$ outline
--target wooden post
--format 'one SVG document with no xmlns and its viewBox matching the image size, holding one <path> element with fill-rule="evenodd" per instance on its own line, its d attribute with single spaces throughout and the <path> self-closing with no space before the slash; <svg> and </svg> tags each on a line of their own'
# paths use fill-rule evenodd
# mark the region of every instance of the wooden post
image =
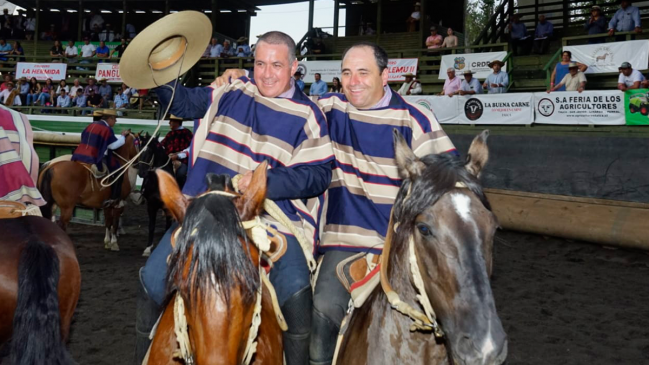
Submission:
<svg viewBox="0 0 649 365">
<path fill-rule="evenodd" d="M 423 37 L 429 33 L 424 32 L 425 19 L 426 9 L 426 5 L 427 1 L 420 1 L 420 13 L 419 26 L 420 42 L 424 41 L 423 40 Z"/>
<path fill-rule="evenodd" d="M 339 17 L 339 0 L 334 0 L 334 22 L 333 27 L 334 27 L 333 31 L 333 35 L 334 37 L 338 37 Z"/>
<path fill-rule="evenodd" d="M 130 35 L 127 35 L 126 33 L 127 17 L 128 10 L 127 12 L 127 1 L 125 0 L 123 0 L 123 4 L 122 23 L 122 37 L 126 39 L 130 38 Z M 120 54 L 119 56 L 121 57 L 122 55 Z"/>
<path fill-rule="evenodd" d="M 562 25 L 564 34 L 567 29 L 569 25 L 570 20 L 569 7 L 569 1 L 567 0 L 563 0 L 562 10 L 563 14 L 563 23 Z"/>
<path fill-rule="evenodd" d="M 39 30 L 40 12 L 41 0 L 36 0 L 36 11 L 35 18 L 36 24 L 35 22 L 34 37 L 34 56 L 38 55 L 37 54 L 37 43 L 39 36 Z"/>
<path fill-rule="evenodd" d="M 218 0 L 212 0 L 212 7 L 211 20 L 213 32 L 217 31 L 216 30 L 216 28 L 217 16 L 219 11 L 218 6 Z"/>
<path fill-rule="evenodd" d="M 313 30 L 314 14 L 314 0 L 309 0 L 308 20 L 308 31 L 310 34 Z"/>
<path fill-rule="evenodd" d="M 165 0 L 165 9 L 164 14 L 167 15 L 170 13 L 170 0 Z"/>
<path fill-rule="evenodd" d="M 81 41 L 83 33 L 84 11 L 83 13 L 83 0 L 79 0 L 78 15 L 79 22 L 78 27 L 78 32 L 77 41 Z"/>
<path fill-rule="evenodd" d="M 382 31 L 382 20 L 381 22 L 382 16 L 382 5 L 383 1 L 382 0 L 378 0 L 377 4 L 377 8 L 376 29 L 376 42 L 378 45 Z"/>
</svg>

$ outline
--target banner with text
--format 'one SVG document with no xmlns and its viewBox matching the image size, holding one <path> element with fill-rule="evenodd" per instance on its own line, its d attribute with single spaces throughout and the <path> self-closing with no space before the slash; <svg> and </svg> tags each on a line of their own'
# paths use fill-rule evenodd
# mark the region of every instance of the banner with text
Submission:
<svg viewBox="0 0 649 365">
<path fill-rule="evenodd" d="M 573 92 L 535 93 L 534 100 L 536 115 L 535 122 L 545 124 L 591 125 L 625 125 L 624 99 L 624 95 L 621 91 L 615 90 L 603 90 L 601 91 L 585 91 L 581 93 Z"/>
<path fill-rule="evenodd" d="M 98 63 L 97 65 L 95 77 L 98 80 L 105 79 L 109 82 L 115 83 L 119 83 L 123 81 L 122 80 L 119 71 L 119 64 Z"/>
<path fill-rule="evenodd" d="M 316 80 L 314 74 L 319 73 L 321 76 L 321 80 L 328 83 L 332 82 L 334 77 L 341 78 L 341 60 L 335 61 L 304 61 L 298 62 L 298 66 L 297 71 L 302 72 L 302 80 L 306 83 L 312 83 Z M 388 63 L 389 81 L 401 81 L 405 80 L 403 74 L 408 73 L 417 74 L 418 60 L 419 59 L 414 58 L 410 59 L 389 59 Z"/>
<path fill-rule="evenodd" d="M 532 103 L 533 97 L 533 93 L 513 93 L 509 94 L 484 94 L 477 96 L 456 96 L 459 100 L 459 124 L 499 124 L 503 125 L 510 124 L 532 124 L 534 121 L 534 116 Z"/>
<path fill-rule="evenodd" d="M 51 79 L 54 81 L 58 81 L 66 78 L 67 64 L 63 63 L 31 63 L 19 62 L 16 66 L 16 79 L 20 79 L 22 77 L 26 77 L 28 80 L 33 77 L 39 80 Z"/>
<path fill-rule="evenodd" d="M 439 123 L 448 124 L 458 124 L 458 110 L 459 98 L 456 97 L 425 95 L 420 96 L 404 96 L 404 99 L 410 103 L 422 105 L 433 112 Z"/>
<path fill-rule="evenodd" d="M 632 90 L 627 90 L 624 94 L 624 108 L 626 124 L 631 125 L 649 125 L 649 89 L 636 89 Z"/>
<path fill-rule="evenodd" d="M 645 70 L 648 68 L 649 56 L 649 42 L 646 40 L 616 42 L 590 45 L 568 46 L 563 47 L 563 51 L 570 51 L 572 54 L 572 60 L 578 62 L 585 64 L 588 68 L 585 73 L 597 73 L 618 72 L 618 67 L 624 62 L 629 62 L 634 69 Z"/>
<path fill-rule="evenodd" d="M 455 68 L 457 76 L 462 75 L 467 70 L 472 70 L 474 73 L 474 77 L 481 79 L 485 79 L 492 71 L 487 64 L 495 60 L 503 61 L 506 56 L 507 52 L 503 51 L 501 52 L 490 52 L 466 54 L 455 54 L 442 56 L 439 72 L 439 79 L 447 79 L 447 68 Z M 506 72 L 507 64 L 501 68 Z"/>
</svg>

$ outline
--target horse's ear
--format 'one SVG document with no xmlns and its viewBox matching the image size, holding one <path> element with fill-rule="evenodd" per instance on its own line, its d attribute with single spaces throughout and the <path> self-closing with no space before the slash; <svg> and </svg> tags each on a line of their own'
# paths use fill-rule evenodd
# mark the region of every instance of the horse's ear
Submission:
<svg viewBox="0 0 649 365">
<path fill-rule="evenodd" d="M 400 176 L 404 179 L 413 179 L 420 175 L 426 166 L 418 159 L 401 134 L 396 128 L 393 132 L 393 137 L 395 153 L 395 157 Z"/>
<path fill-rule="evenodd" d="M 259 215 L 263 208 L 263 203 L 266 197 L 267 185 L 267 170 L 268 162 L 264 161 L 256 168 L 254 172 L 248 187 L 242 197 L 243 201 L 243 208 L 241 212 L 241 217 L 253 217 Z"/>
<path fill-rule="evenodd" d="M 486 164 L 488 160 L 489 153 L 487 145 L 487 139 L 489 135 L 489 130 L 485 130 L 476 136 L 472 142 L 468 152 L 467 159 L 465 167 L 470 173 L 476 177 L 479 177 L 480 173 Z"/>
<path fill-rule="evenodd" d="M 160 169 L 156 169 L 156 174 L 158 178 L 159 189 L 162 201 L 170 212 L 176 221 L 182 222 L 184 218 L 185 212 L 189 204 L 189 202 L 181 192 L 173 176 L 166 172 Z"/>
</svg>

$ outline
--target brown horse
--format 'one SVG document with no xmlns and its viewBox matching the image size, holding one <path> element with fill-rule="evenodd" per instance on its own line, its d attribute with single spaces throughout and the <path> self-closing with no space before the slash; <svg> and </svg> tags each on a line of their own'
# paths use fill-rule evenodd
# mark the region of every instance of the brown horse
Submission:
<svg viewBox="0 0 649 365">
<path fill-rule="evenodd" d="M 80 291 L 80 270 L 73 244 L 65 232 L 49 220 L 40 217 L 29 216 L 13 219 L 0 219 L 0 253 L 0 322 L 0 346 L 12 337 L 10 349 L 11 364 L 18 365 L 53 365 L 72 363 L 65 348 L 65 343 L 68 337 L 72 316 L 76 307 Z"/>
<path fill-rule="evenodd" d="M 106 235 L 104 240 L 105 248 L 118 252 L 117 237 L 118 220 L 124 209 L 114 206 L 105 207 L 104 202 L 110 198 L 111 188 L 100 186 L 101 179 L 95 179 L 87 168 L 80 163 L 72 161 L 62 161 L 50 166 L 46 163 L 39 174 L 38 185 L 44 199 L 49 203 L 41 208 L 42 213 L 44 218 L 51 218 L 53 210 L 57 205 L 60 209 L 61 213 L 59 224 L 65 231 L 72 216 L 74 207 L 79 204 L 86 207 L 99 209 L 104 208 L 104 214 L 106 230 Z M 113 152 L 121 166 L 137 155 L 138 151 L 134 142 L 135 138 L 132 134 L 128 134 L 124 145 Z M 129 168 L 122 181 L 121 200 L 126 199 L 131 191 L 132 184 L 134 184 L 137 172 L 136 168 Z"/>
<path fill-rule="evenodd" d="M 184 362 L 173 354 L 178 345 L 174 329 L 174 309 L 177 300 L 182 300 L 186 308 L 184 316 L 187 322 L 190 353 L 195 364 L 241 364 L 248 339 L 258 291 L 262 291 L 261 325 L 258 332 L 256 353 L 253 364 L 282 365 L 283 359 L 282 332 L 277 321 L 269 292 L 261 284 L 258 266 L 260 252 L 242 228 L 241 222 L 253 219 L 261 212 L 266 192 L 266 163 L 262 163 L 255 171 L 248 189 L 243 195 L 235 194 L 235 198 L 207 193 L 189 201 L 182 195 L 173 177 L 164 171 L 157 170 L 162 199 L 172 215 L 181 225 L 174 234 L 172 241 L 174 249 L 170 256 L 167 283 L 168 299 L 148 354 L 148 364 L 179 364 Z M 227 188 L 227 181 L 224 177 L 220 188 Z"/>
<path fill-rule="evenodd" d="M 411 330 L 414 321 L 392 308 L 380 285 L 376 288 L 361 308 L 353 311 L 338 353 L 337 364 L 501 364 L 507 356 L 507 339 L 496 310 L 489 279 L 492 271 L 492 256 L 493 238 L 498 224 L 477 178 L 488 157 L 486 142 L 488 130 L 475 138 L 470 148 L 466 163 L 450 155 L 431 155 L 418 159 L 400 135 L 395 131 L 395 145 L 397 166 L 404 181 L 395 202 L 383 255 L 381 268 L 388 285 L 397 290 L 401 301 L 419 309 L 418 294 L 426 294 L 437 317 L 437 322 L 445 334 L 440 341 L 431 331 Z M 415 288 L 417 281 L 411 273 L 411 262 L 415 262 L 420 271 L 422 293 Z"/>
</svg>

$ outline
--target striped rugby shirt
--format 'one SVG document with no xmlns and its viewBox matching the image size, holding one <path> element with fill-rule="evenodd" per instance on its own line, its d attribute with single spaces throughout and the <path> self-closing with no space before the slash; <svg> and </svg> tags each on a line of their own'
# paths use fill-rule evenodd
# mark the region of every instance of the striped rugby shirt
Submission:
<svg viewBox="0 0 649 365">
<path fill-rule="evenodd" d="M 171 112 L 179 117 L 202 118 L 195 121 L 194 134 L 189 157 L 190 167 L 183 193 L 193 197 L 207 190 L 205 175 L 209 172 L 233 176 L 253 170 L 266 159 L 269 163 L 268 178 L 268 198 L 272 198 L 293 223 L 304 230 L 305 236 L 315 242 L 318 236 L 318 225 L 324 198 L 323 193 L 330 181 L 331 164 L 333 157 L 326 121 L 322 112 L 301 90 L 297 89 L 291 98 L 267 98 L 260 94 L 253 80 L 244 77 L 217 89 L 209 87 L 189 89 L 178 85 Z M 157 88 L 157 92 L 163 104 L 168 104 L 172 93 L 166 88 Z M 264 215 L 263 219 L 285 234 L 291 234 L 288 230 L 269 216 Z M 322 165 L 326 169 L 318 169 Z"/>
<path fill-rule="evenodd" d="M 334 249 L 347 251 L 381 253 L 389 221 L 391 209 L 401 184 L 395 159 L 393 139 L 393 129 L 397 128 L 417 155 L 422 156 L 447 152 L 457 154 L 454 146 L 439 124 L 431 111 L 419 105 L 406 102 L 399 94 L 393 92 L 388 106 L 369 110 L 358 110 L 348 102 L 343 94 L 327 94 L 318 101 L 327 118 L 335 159 L 331 182 L 327 196 L 319 251 L 323 252 Z"/>
</svg>

